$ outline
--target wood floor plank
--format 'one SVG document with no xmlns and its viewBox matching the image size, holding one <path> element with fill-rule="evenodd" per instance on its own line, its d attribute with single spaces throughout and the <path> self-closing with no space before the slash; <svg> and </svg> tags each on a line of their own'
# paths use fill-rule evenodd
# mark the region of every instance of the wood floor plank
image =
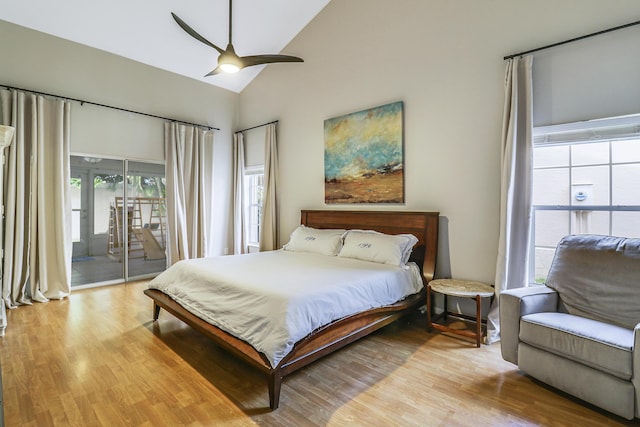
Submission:
<svg viewBox="0 0 640 427">
<path fill-rule="evenodd" d="M 5 422 L 7 426 L 255 426 L 490 426 L 507 425 L 530 426 L 609 426 L 640 425 L 637 421 L 629 422 L 584 403 L 535 381 L 501 358 L 499 345 L 475 347 L 471 341 L 441 333 L 426 333 L 424 315 L 417 314 L 407 321 L 393 324 L 285 378 L 280 408 L 270 412 L 265 377 L 255 369 L 235 359 L 203 336 L 166 313 L 161 313 L 159 322 L 152 322 L 152 302 L 142 294 L 146 281 L 73 292 L 68 299 L 18 308 L 8 312 L 8 329 L 0 344 Z"/>
</svg>

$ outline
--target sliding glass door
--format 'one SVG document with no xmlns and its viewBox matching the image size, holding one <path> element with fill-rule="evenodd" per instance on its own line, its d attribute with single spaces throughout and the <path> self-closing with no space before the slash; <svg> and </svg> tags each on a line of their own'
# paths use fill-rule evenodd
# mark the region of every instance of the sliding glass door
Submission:
<svg viewBox="0 0 640 427">
<path fill-rule="evenodd" d="M 150 277 L 164 270 L 166 266 L 164 251 L 166 247 L 164 188 L 164 165 L 89 157 L 71 156 L 72 227 L 73 233 L 72 286 L 80 286 L 120 282 L 135 278 Z"/>
</svg>

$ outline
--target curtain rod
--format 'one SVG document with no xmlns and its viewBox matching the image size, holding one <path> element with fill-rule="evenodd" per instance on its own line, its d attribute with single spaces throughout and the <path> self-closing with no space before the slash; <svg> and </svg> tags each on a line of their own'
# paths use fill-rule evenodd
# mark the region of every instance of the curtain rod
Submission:
<svg viewBox="0 0 640 427">
<path fill-rule="evenodd" d="M 151 114 L 108 105 L 85 100 L 77 99 L 59 95 L 36 91 L 29 89 L 24 89 L 4 84 L 0 84 L 0 86 L 8 89 L 12 89 L 21 91 L 25 91 L 40 95 L 50 96 L 68 100 L 78 102 L 82 105 L 86 103 L 92 105 L 121 111 L 170 121 L 195 126 L 206 128 L 210 130 L 220 130 L 219 128 L 208 125 L 193 123 L 185 121 Z"/>
<path fill-rule="evenodd" d="M 515 57 L 548 49 L 554 47 L 589 38 L 611 32 L 619 30 L 640 24 L 640 21 L 636 21 L 630 23 L 607 29 L 593 33 L 570 39 L 552 44 L 533 49 L 510 55 L 504 57 L 503 59 L 506 60 L 511 59 Z"/>
<path fill-rule="evenodd" d="M 278 123 L 280 121 L 278 120 L 273 120 L 275 121 L 270 121 L 272 122 L 265 123 L 251 127 L 237 131 L 233 132 L 236 133 L 241 133 L 250 130 L 265 126 L 266 126 L 270 124 Z"/>
</svg>

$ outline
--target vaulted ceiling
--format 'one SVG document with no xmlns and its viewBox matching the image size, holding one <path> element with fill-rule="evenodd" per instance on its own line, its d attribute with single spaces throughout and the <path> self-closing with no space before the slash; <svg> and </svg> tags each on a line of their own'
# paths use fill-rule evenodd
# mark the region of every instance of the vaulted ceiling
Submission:
<svg viewBox="0 0 640 427">
<path fill-rule="evenodd" d="M 3 3 L 0 13 L 0 19 L 45 33 L 105 51 L 155 67 L 195 79 L 239 93 L 264 69 L 264 65 L 246 68 L 235 74 L 203 77 L 217 66 L 218 52 L 191 37 L 178 26 L 171 16 L 172 11 L 209 41 L 224 49 L 228 42 L 229 0 L 192 0 L 188 1 L 170 0 L 113 0 L 98 2 L 82 0 L 22 0 Z M 303 57 L 305 52 L 292 52 L 283 49 L 331 0 L 234 0 L 233 5 L 233 44 L 239 56 L 281 53 Z M 272 64 L 268 67 L 300 66 L 304 64 Z"/>
</svg>

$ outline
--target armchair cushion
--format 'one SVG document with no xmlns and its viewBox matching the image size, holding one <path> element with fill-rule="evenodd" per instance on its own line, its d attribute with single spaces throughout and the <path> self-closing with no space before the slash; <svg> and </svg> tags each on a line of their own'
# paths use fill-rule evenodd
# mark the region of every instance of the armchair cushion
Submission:
<svg viewBox="0 0 640 427">
<path fill-rule="evenodd" d="M 571 235 L 563 238 L 558 244 L 552 265 L 545 284 L 559 293 L 564 308 L 568 313 L 615 324 L 632 330 L 640 321 L 640 292 L 638 292 L 638 279 L 640 275 L 640 239 L 631 239 L 618 237 L 594 235 Z"/>
<path fill-rule="evenodd" d="M 624 380 L 630 380 L 633 375 L 632 366 L 632 353 L 634 341 L 634 331 L 628 329 L 582 317 L 564 313 L 545 312 L 526 315 L 521 318 L 520 341 L 530 345 L 608 373 Z"/>
</svg>

